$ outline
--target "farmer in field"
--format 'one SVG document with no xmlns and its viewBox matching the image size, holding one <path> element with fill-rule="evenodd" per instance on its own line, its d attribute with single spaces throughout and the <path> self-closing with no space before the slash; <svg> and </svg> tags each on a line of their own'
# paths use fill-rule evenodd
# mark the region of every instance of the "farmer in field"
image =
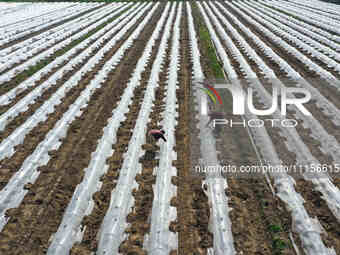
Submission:
<svg viewBox="0 0 340 255">
<path fill-rule="evenodd" d="M 159 147 L 155 144 L 160 140 L 158 139 L 162 139 L 165 143 L 167 141 L 164 135 L 165 133 L 165 131 L 163 130 L 157 129 L 153 129 L 149 131 L 147 135 L 147 144 L 145 147 L 145 159 L 149 160 L 153 160 L 155 158 L 156 154 L 156 149 L 157 151 Z"/>
<path fill-rule="evenodd" d="M 160 138 L 162 138 L 166 143 L 166 140 L 164 136 L 165 132 L 164 130 L 153 129 L 148 132 L 148 136 L 153 139 L 154 139 L 157 143 Z"/>
</svg>

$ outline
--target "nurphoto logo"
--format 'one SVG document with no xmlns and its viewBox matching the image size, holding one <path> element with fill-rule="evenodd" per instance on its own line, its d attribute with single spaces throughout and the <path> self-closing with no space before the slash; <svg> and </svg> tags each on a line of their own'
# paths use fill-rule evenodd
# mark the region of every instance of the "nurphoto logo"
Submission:
<svg viewBox="0 0 340 255">
<path fill-rule="evenodd" d="M 254 104 L 254 99 L 256 91 L 252 87 L 248 87 L 246 91 L 240 86 L 240 81 L 216 83 L 208 82 L 198 82 L 198 84 L 203 84 L 204 88 L 199 86 L 200 92 L 200 114 L 204 116 L 207 115 L 211 116 L 208 103 L 207 95 L 215 106 L 217 103 L 216 98 L 221 106 L 222 104 L 222 96 L 217 92 L 226 89 L 232 94 L 232 113 L 239 116 L 246 115 L 248 121 L 237 122 L 232 119 L 221 118 L 221 113 L 218 118 L 213 118 L 211 121 L 213 128 L 217 125 L 228 125 L 231 127 L 238 125 L 243 126 L 247 125 L 251 127 L 262 127 L 265 122 L 270 122 L 273 128 L 277 124 L 286 127 L 295 127 L 299 123 L 294 119 L 286 119 L 287 111 L 287 106 L 294 107 L 304 115 L 311 116 L 310 111 L 304 106 L 311 100 L 311 94 L 307 89 L 295 87 L 289 87 L 274 85 L 273 84 L 271 93 L 269 93 L 271 102 L 270 107 L 266 107 L 266 109 L 257 109 Z M 257 116 L 268 116 L 279 113 L 279 118 L 258 119 Z M 257 118 L 250 118 L 248 117 L 253 115 Z"/>
</svg>

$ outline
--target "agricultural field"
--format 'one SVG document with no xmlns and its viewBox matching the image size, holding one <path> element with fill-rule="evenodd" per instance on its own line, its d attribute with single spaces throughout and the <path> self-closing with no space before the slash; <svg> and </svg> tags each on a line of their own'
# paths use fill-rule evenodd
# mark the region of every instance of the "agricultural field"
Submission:
<svg viewBox="0 0 340 255">
<path fill-rule="evenodd" d="M 113 255 L 117 254 L 136 255 L 260 255 L 337 255 L 340 251 L 340 6 L 316 0 L 252 0 L 248 1 L 182 1 L 91 3 L 64 2 L 54 3 L 0 3 L 0 255 L 63 255 Z M 282 89 L 298 88 L 311 94 L 310 100 L 303 104 L 311 115 L 304 114 L 298 105 L 290 104 L 284 116 L 282 104 L 267 116 L 256 114 L 247 107 L 244 114 L 234 115 L 233 94 L 223 89 L 217 90 L 220 103 L 208 101 L 208 109 L 218 109 L 225 117 L 239 123 L 235 128 L 225 124 L 219 129 L 206 125 L 210 117 L 200 114 L 200 108 L 209 97 L 198 85 L 222 82 L 236 84 L 241 91 L 253 90 L 253 103 L 256 109 L 268 109 L 272 105 L 274 85 Z M 236 172 L 197 172 L 197 166 L 236 166 Z M 165 129 L 166 142 L 151 143 L 147 132 L 153 129 Z M 245 166 L 259 166 L 260 172 L 241 172 Z M 264 166 L 281 166 L 281 171 L 264 171 Z M 302 99 L 300 94 L 289 93 L 288 98 Z M 296 125 L 282 125 L 293 119 Z M 281 91 L 277 98 L 281 99 L 285 96 Z"/>
</svg>

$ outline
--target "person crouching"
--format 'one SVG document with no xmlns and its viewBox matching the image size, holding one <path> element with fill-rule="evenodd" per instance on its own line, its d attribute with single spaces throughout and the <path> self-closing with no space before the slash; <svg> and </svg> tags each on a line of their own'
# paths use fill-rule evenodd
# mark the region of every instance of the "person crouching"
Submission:
<svg viewBox="0 0 340 255">
<path fill-rule="evenodd" d="M 157 129 L 153 129 L 149 131 L 147 137 L 147 146 L 145 146 L 145 159 L 150 160 L 151 160 L 155 159 L 156 153 L 157 148 L 158 150 L 158 146 L 155 144 L 161 139 L 165 142 L 167 141 L 164 135 L 166 131 Z"/>
</svg>

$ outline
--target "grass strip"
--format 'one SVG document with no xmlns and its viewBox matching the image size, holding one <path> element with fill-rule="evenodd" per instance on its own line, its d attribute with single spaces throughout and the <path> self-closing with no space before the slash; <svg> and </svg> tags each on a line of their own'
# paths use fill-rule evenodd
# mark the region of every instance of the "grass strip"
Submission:
<svg viewBox="0 0 340 255">
<path fill-rule="evenodd" d="M 203 20 L 204 20 L 200 12 L 196 3 L 192 3 L 192 8 L 194 21 L 197 25 L 198 29 L 199 41 L 202 47 L 201 48 L 204 53 L 203 56 L 206 56 L 206 59 L 207 63 L 213 74 L 216 79 L 224 79 L 224 75 L 222 67 L 215 52 L 214 46 L 212 42 L 210 34 Z"/>
</svg>

